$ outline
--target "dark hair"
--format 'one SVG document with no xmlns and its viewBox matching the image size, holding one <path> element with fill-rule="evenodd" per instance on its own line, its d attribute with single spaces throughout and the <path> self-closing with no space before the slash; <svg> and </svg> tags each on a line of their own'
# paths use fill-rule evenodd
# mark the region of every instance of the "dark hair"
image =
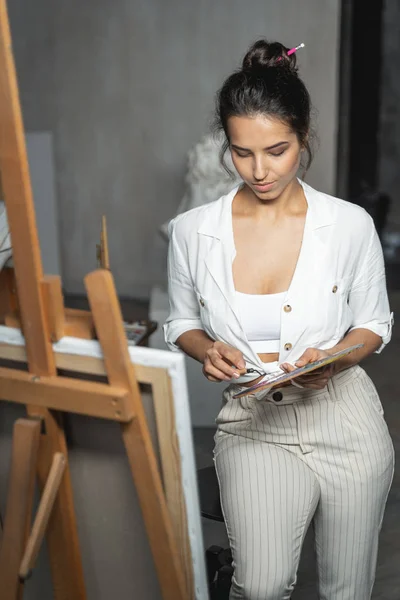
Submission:
<svg viewBox="0 0 400 600">
<path fill-rule="evenodd" d="M 305 148 L 308 157 L 303 169 L 307 171 L 312 161 L 312 152 L 310 142 L 311 101 L 307 88 L 298 75 L 296 64 L 296 53 L 287 56 L 288 48 L 277 42 L 269 43 L 262 38 L 253 44 L 243 59 L 242 68 L 226 79 L 222 87 L 217 94 L 214 127 L 216 131 L 224 131 L 226 138 L 221 150 L 220 156 L 222 164 L 226 170 L 230 172 L 224 161 L 224 156 L 229 146 L 229 140 L 227 124 L 230 117 L 235 116 L 251 116 L 262 115 L 275 117 L 287 124 L 297 136 L 300 144 Z"/>
</svg>

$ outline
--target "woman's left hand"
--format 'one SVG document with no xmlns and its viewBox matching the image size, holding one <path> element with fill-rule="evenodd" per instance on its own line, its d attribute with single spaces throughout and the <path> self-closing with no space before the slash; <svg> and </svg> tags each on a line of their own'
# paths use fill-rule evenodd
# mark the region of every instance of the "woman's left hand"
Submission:
<svg viewBox="0 0 400 600">
<path fill-rule="evenodd" d="M 317 390 L 325 388 L 329 380 L 335 373 L 335 364 L 333 363 L 324 367 L 314 370 L 309 373 L 296 378 L 293 380 L 302 387 Z M 307 364 L 330 356 L 330 354 L 326 351 L 314 348 L 308 348 L 293 366 L 287 362 L 280 365 L 285 372 L 289 373 L 297 368 L 305 366 Z"/>
</svg>

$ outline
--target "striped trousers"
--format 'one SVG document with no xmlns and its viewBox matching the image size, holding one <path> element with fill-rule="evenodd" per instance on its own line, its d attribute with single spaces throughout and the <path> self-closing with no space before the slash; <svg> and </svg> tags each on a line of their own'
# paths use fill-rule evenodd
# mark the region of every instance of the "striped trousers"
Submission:
<svg viewBox="0 0 400 600">
<path fill-rule="evenodd" d="M 393 476 L 394 452 L 378 395 L 371 380 L 362 368 L 355 366 L 334 376 L 324 390 L 314 391 L 291 387 L 281 388 L 280 393 L 261 392 L 238 399 L 231 398 L 241 387 L 234 384 L 226 389 L 223 396 L 223 406 L 217 418 L 218 429 L 215 438 L 214 459 L 220 486 L 221 502 L 233 556 L 234 573 L 230 596 L 230 600 L 289 600 L 294 589 L 303 540 L 311 521 L 314 526 L 320 600 L 368 600 L 371 596 L 375 574 L 379 534 L 386 502 Z"/>
</svg>

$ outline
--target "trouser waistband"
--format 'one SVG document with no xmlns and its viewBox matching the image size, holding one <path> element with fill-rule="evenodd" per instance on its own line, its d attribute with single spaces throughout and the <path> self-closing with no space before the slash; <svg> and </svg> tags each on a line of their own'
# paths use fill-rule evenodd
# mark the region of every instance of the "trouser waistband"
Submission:
<svg viewBox="0 0 400 600">
<path fill-rule="evenodd" d="M 336 388 L 347 384 L 352 380 L 358 377 L 363 369 L 357 365 L 340 372 L 332 377 L 327 387 L 321 390 L 315 390 L 304 388 L 299 388 L 292 385 L 279 388 L 274 388 L 266 393 L 265 390 L 250 392 L 249 395 L 259 401 L 264 401 L 271 402 L 277 405 L 283 405 L 292 404 L 301 401 L 315 399 L 327 393 L 331 387 Z M 228 391 L 233 395 L 245 391 L 247 388 L 238 384 L 231 384 Z"/>
</svg>

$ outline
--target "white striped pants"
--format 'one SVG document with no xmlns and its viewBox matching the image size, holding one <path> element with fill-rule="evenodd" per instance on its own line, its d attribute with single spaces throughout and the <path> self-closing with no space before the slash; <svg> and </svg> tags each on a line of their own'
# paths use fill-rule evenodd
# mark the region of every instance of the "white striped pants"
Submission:
<svg viewBox="0 0 400 600">
<path fill-rule="evenodd" d="M 221 501 L 235 566 L 230 600 L 289 600 L 294 589 L 302 545 L 309 524 L 313 521 L 319 580 L 319 596 L 321 600 L 369 600 L 375 575 L 379 533 L 385 506 L 393 475 L 394 461 L 393 447 L 383 415 L 382 407 L 374 385 L 363 369 L 357 366 L 335 375 L 323 391 L 302 390 L 294 387 L 281 388 L 281 394 L 260 392 L 255 395 L 234 400 L 231 396 L 241 388 L 237 385 L 229 386 L 224 393 L 224 405 L 218 416 L 214 458 L 221 491 Z"/>
</svg>

